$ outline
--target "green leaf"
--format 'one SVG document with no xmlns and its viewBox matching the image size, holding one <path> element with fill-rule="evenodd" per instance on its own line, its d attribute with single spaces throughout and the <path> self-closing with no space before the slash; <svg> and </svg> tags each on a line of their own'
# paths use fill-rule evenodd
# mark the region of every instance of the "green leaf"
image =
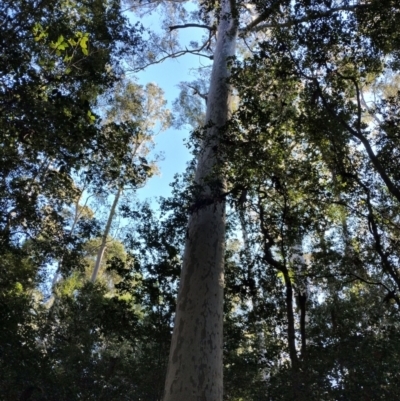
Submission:
<svg viewBox="0 0 400 401">
<path fill-rule="evenodd" d="M 38 23 L 36 23 L 32 29 L 33 34 L 35 42 L 37 42 L 44 38 L 48 36 L 46 29 L 45 29 Z"/>
<path fill-rule="evenodd" d="M 87 43 L 89 39 L 89 38 L 88 34 L 85 34 L 81 39 L 79 42 L 79 44 L 84 55 L 88 55 L 88 48 Z"/>
<path fill-rule="evenodd" d="M 291 281 L 293 280 L 295 275 L 293 270 L 292 269 L 288 269 L 288 275 Z M 277 277 L 282 280 L 283 283 L 285 283 L 284 275 L 283 272 L 280 271 L 277 273 Z"/>
<path fill-rule="evenodd" d="M 96 118 L 91 112 L 92 111 L 88 110 L 87 115 L 90 122 L 93 123 L 95 122 Z"/>
<path fill-rule="evenodd" d="M 15 288 L 15 292 L 18 293 L 22 293 L 23 291 L 23 286 L 20 282 L 16 282 L 14 288 Z"/>
<path fill-rule="evenodd" d="M 58 42 L 52 42 L 50 43 L 50 47 L 55 50 L 57 51 L 55 52 L 57 56 L 61 56 L 62 52 L 66 50 L 70 45 L 68 43 L 64 38 L 63 35 L 60 35 L 57 41 Z M 64 60 L 65 61 L 70 61 L 72 58 L 72 56 L 66 56 Z M 74 43 L 74 41 L 71 42 Z"/>
</svg>

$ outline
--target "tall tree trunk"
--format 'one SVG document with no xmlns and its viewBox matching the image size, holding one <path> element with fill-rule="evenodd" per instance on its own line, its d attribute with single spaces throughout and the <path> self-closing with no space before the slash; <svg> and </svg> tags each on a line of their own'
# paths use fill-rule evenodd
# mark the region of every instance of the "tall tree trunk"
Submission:
<svg viewBox="0 0 400 401">
<path fill-rule="evenodd" d="M 225 234 L 225 206 L 221 192 L 225 190 L 225 180 L 220 170 L 222 166 L 217 154 L 221 129 L 229 119 L 230 88 L 226 81 L 229 75 L 227 59 L 235 54 L 237 23 L 231 16 L 230 2 L 223 0 L 213 66 L 207 104 L 206 124 L 210 124 L 199 156 L 195 180 L 202 188 L 199 196 L 195 199 L 188 225 L 179 292 L 177 302 L 175 322 L 170 351 L 164 398 L 164 401 L 222 401 L 223 387 L 223 364 L 222 357 L 223 335 L 223 297 L 224 275 L 223 269 Z"/>
<path fill-rule="evenodd" d="M 107 245 L 107 239 L 111 228 L 112 220 L 113 220 L 118 203 L 123 190 L 119 187 L 116 194 L 112 205 L 110 211 L 104 232 L 102 236 L 101 244 L 98 252 L 94 268 L 92 274 L 91 281 L 93 284 L 96 280 L 100 267 Z"/>
</svg>

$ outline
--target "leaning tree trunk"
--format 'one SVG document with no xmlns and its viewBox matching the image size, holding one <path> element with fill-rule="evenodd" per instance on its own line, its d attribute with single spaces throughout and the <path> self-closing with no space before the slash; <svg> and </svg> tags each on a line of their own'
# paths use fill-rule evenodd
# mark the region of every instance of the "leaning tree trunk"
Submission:
<svg viewBox="0 0 400 401">
<path fill-rule="evenodd" d="M 111 226 L 120 197 L 123 191 L 122 188 L 118 188 L 117 192 L 110 210 L 105 229 L 102 236 L 100 248 L 99 248 L 91 278 L 91 282 L 93 283 L 96 281 L 98 274 L 103 258 L 107 245 L 107 240 L 111 227 Z"/>
<path fill-rule="evenodd" d="M 235 54 L 237 24 L 231 16 L 229 2 L 225 0 L 222 4 L 222 8 L 207 103 L 206 122 L 208 127 L 199 157 L 195 179 L 201 190 L 194 201 L 188 225 L 179 292 L 177 302 L 175 325 L 172 337 L 164 397 L 164 401 L 221 401 L 223 392 L 223 363 L 222 359 L 223 337 L 223 302 L 225 223 L 225 207 L 222 193 L 225 189 L 225 182 L 221 169 L 221 161 L 217 154 L 221 130 L 229 118 L 230 90 L 227 80 L 229 73 L 227 59 Z"/>
</svg>

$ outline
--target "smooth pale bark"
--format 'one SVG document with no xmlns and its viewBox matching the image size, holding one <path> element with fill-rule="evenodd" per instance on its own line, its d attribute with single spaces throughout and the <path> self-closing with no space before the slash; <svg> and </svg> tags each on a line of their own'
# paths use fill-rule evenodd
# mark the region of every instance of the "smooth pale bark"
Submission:
<svg viewBox="0 0 400 401">
<path fill-rule="evenodd" d="M 195 179 L 197 184 L 202 185 L 202 193 L 194 202 L 188 226 L 174 328 L 171 345 L 164 397 L 164 401 L 222 401 L 223 389 L 223 363 L 222 359 L 223 337 L 223 306 L 225 222 L 225 207 L 223 198 L 207 185 L 208 180 L 218 184 L 220 193 L 225 190 L 225 182 L 222 175 L 219 171 L 221 162 L 217 156 L 219 139 L 221 132 L 220 128 L 225 125 L 229 117 L 230 90 L 227 80 L 229 73 L 227 58 L 234 55 L 237 29 L 237 25 L 230 15 L 230 4 L 225 0 L 222 4 L 222 13 L 219 27 L 207 104 L 206 123 L 212 125 L 207 131 L 199 157 Z"/>
<path fill-rule="evenodd" d="M 296 281 L 296 301 L 299 315 L 301 348 L 300 351 L 300 356 L 296 358 L 296 364 L 292 360 L 293 383 L 293 390 L 294 400 L 299 401 L 311 399 L 311 390 L 309 386 L 307 358 L 307 310 L 308 288 L 307 277 L 306 275 L 302 277 L 302 274 L 307 265 L 303 252 L 302 242 L 300 239 L 299 242 L 293 246 L 292 251 L 291 261 L 293 268 L 299 272 Z"/>
<path fill-rule="evenodd" d="M 101 264 L 107 245 L 107 240 L 111 227 L 112 221 L 114 217 L 117 205 L 118 205 L 119 199 L 122 193 L 122 189 L 119 187 L 116 194 L 112 205 L 110 211 L 104 232 L 102 238 L 100 248 L 99 248 L 94 268 L 92 274 L 91 281 L 93 284 L 96 280 Z"/>
</svg>

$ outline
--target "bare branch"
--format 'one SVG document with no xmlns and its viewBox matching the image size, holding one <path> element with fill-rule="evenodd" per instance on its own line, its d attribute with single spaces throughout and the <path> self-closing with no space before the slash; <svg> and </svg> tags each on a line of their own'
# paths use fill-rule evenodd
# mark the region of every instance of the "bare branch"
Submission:
<svg viewBox="0 0 400 401">
<path fill-rule="evenodd" d="M 190 28 L 202 28 L 207 29 L 211 32 L 215 31 L 216 29 L 215 27 L 206 25 L 191 23 L 187 23 L 189 24 L 178 25 L 170 26 L 169 28 L 170 32 L 177 29 Z"/>
<path fill-rule="evenodd" d="M 187 86 L 193 90 L 195 95 L 197 95 L 201 97 L 201 98 L 205 100 L 206 104 L 207 103 L 207 99 L 208 99 L 207 95 L 205 94 L 200 93 L 196 87 L 192 86 L 187 84 Z"/>
<path fill-rule="evenodd" d="M 196 55 L 202 57 L 208 58 L 209 60 L 213 60 L 213 55 L 209 55 L 200 53 L 200 52 L 204 46 L 201 46 L 203 47 L 199 49 L 191 50 L 187 49 L 178 51 L 173 53 L 170 53 L 163 57 L 157 60 L 148 63 L 140 67 L 131 69 L 131 72 L 136 73 L 143 70 L 152 65 L 153 65 L 161 63 L 170 58 L 173 59 L 180 57 L 187 54 L 191 54 Z"/>
<path fill-rule="evenodd" d="M 155 6 L 156 7 L 161 4 L 161 1 L 150 1 L 147 3 L 143 4 L 134 4 L 122 10 L 121 9 L 121 13 L 134 10 L 139 8 L 143 8 L 151 6 Z M 163 0 L 164 2 L 173 3 L 183 3 L 187 0 Z"/>
<path fill-rule="evenodd" d="M 370 285 L 382 286 L 384 288 L 389 292 L 391 292 L 390 288 L 385 285 L 384 283 L 380 282 L 370 281 L 361 277 L 358 275 L 352 272 L 351 272 L 348 274 L 354 277 L 362 282 L 363 282 Z"/>
</svg>

